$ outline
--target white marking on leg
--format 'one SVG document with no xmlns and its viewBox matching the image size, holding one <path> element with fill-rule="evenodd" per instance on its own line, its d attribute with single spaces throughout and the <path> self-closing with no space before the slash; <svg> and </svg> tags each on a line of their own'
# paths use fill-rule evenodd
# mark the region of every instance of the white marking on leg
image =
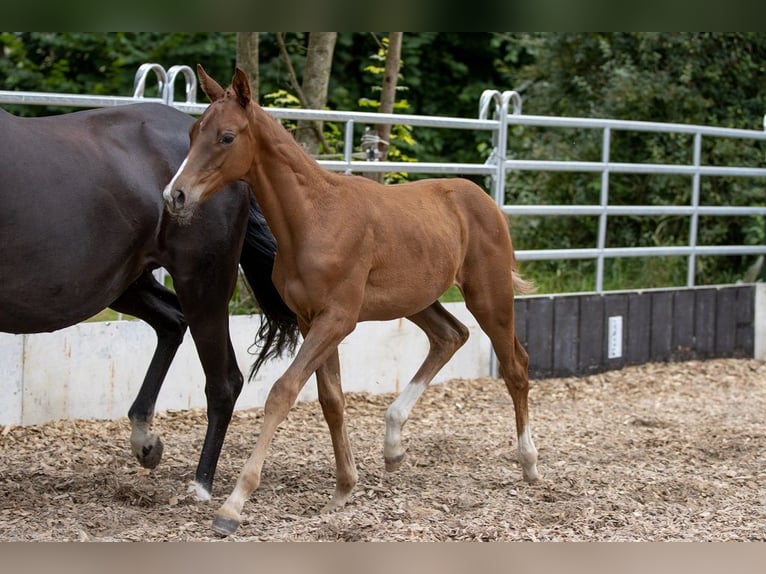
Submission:
<svg viewBox="0 0 766 574">
<path fill-rule="evenodd" d="M 172 196 L 171 195 L 176 181 L 185 167 L 188 160 L 188 155 L 183 161 L 175 174 L 171 180 L 164 189 L 163 193 L 163 197 L 165 201 L 170 201 Z"/>
<path fill-rule="evenodd" d="M 201 484 L 196 481 L 192 481 L 187 488 L 187 492 L 193 494 L 196 501 L 199 502 L 207 502 L 211 500 L 211 495 Z"/>
<path fill-rule="evenodd" d="M 386 433 L 384 447 L 384 458 L 387 460 L 393 460 L 403 456 L 404 450 L 401 444 L 401 431 L 404 425 L 407 421 L 412 408 L 424 391 L 427 385 L 422 382 L 416 381 L 411 381 L 389 407 L 386 412 L 385 418 L 386 422 Z"/>
<path fill-rule="evenodd" d="M 537 457 L 537 451 L 533 442 L 530 428 L 528 425 L 518 437 L 518 447 L 520 462 L 522 466 L 523 476 L 525 481 L 530 482 L 536 481 L 539 477 L 536 467 Z"/>
<path fill-rule="evenodd" d="M 143 446 L 156 444 L 157 435 L 150 432 L 153 416 L 148 421 L 141 421 L 135 420 L 131 421 L 131 434 L 130 439 L 132 450 L 136 457 L 143 458 Z"/>
</svg>

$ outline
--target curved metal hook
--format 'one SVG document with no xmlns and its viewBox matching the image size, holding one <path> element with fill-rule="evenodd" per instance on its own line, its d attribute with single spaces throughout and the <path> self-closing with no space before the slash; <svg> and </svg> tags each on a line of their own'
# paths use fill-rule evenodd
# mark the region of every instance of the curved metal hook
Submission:
<svg viewBox="0 0 766 574">
<path fill-rule="evenodd" d="M 138 98 L 143 98 L 145 89 L 146 79 L 149 73 L 154 72 L 158 81 L 158 89 L 160 96 L 164 101 L 167 82 L 167 75 L 164 69 L 160 64 L 154 63 L 143 63 L 138 69 L 134 78 L 134 90 L 133 97 Z"/>
<path fill-rule="evenodd" d="M 513 102 L 513 115 L 521 115 L 522 111 L 522 99 L 519 93 L 510 89 L 509 91 L 504 91 L 502 96 L 503 105 L 507 112 L 509 102 Z"/>
<path fill-rule="evenodd" d="M 496 107 L 502 107 L 502 100 L 500 92 L 497 90 L 487 89 L 482 92 L 480 97 L 479 108 L 479 119 L 484 120 L 488 119 L 490 104 L 494 101 Z"/>
<path fill-rule="evenodd" d="M 508 113 L 509 104 L 513 102 L 513 115 L 520 115 L 522 112 L 522 98 L 518 92 L 511 90 L 507 90 L 501 93 L 497 90 L 485 89 L 480 97 L 479 110 L 479 119 L 483 120 L 488 119 L 490 105 L 493 101 L 501 116 Z"/>
<path fill-rule="evenodd" d="M 196 103 L 197 81 L 196 75 L 190 66 L 184 65 L 174 65 L 167 71 L 167 84 L 163 95 L 163 99 L 166 104 L 172 104 L 174 100 L 174 87 L 176 79 L 179 74 L 183 74 L 185 81 L 185 103 L 190 104 Z"/>
</svg>

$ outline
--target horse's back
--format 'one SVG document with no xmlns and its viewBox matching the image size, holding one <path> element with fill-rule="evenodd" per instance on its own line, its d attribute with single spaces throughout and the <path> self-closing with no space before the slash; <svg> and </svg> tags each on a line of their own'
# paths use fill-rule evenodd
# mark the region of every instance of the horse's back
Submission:
<svg viewBox="0 0 766 574">
<path fill-rule="evenodd" d="M 502 250 L 508 251 L 509 237 L 506 220 L 494 202 L 482 188 L 469 180 L 457 178 L 438 178 L 385 186 L 361 178 L 341 180 L 354 184 L 345 186 L 342 201 L 347 211 L 333 207 L 331 213 L 337 217 L 328 223 L 327 209 L 320 225 L 326 230 L 312 236 L 312 252 L 355 253 L 357 258 L 370 260 L 360 320 L 376 320 L 391 319 L 416 313 L 430 304 L 460 278 L 466 258 L 473 258 L 484 249 L 495 250 L 488 242 L 497 242 Z M 343 230 L 336 233 L 332 228 L 342 225 Z M 356 229 L 355 233 L 348 232 L 350 227 Z"/>
<path fill-rule="evenodd" d="M 423 239 L 429 237 L 447 248 L 451 244 L 457 250 L 467 242 L 482 242 L 496 238 L 503 241 L 502 234 L 508 235 L 507 218 L 487 192 L 473 181 L 463 178 L 431 178 L 401 184 L 372 187 L 376 193 L 369 194 L 367 200 L 370 204 L 367 211 L 375 214 L 381 224 L 392 233 L 399 233 L 410 228 L 411 232 Z"/>
<path fill-rule="evenodd" d="M 159 171 L 168 172 L 172 168 L 167 164 L 180 162 L 188 144 L 187 129 L 192 120 L 189 116 L 162 104 L 147 103 L 90 110 L 37 118 L 19 118 L 6 113 L 0 116 L 0 127 L 3 136 L 0 140 L 0 163 L 4 179 L 0 182 L 0 194 L 4 202 L 23 201 L 24 197 L 44 206 L 46 201 L 61 194 L 62 186 L 70 198 L 76 199 L 81 194 L 90 197 L 94 192 L 86 187 L 100 187 L 102 193 L 108 193 L 118 178 L 122 186 L 130 182 L 133 192 L 148 191 L 140 184 L 150 177 L 154 185 Z"/>
<path fill-rule="evenodd" d="M 161 104 L 140 104 L 78 112 L 42 118 L 19 118 L 6 113 L 0 114 L 0 206 L 0 309 L 0 331 L 27 332 L 58 329 L 91 316 L 113 302 L 140 274 L 154 255 L 163 210 L 161 184 L 179 164 L 188 146 L 187 130 L 192 118 Z"/>
</svg>

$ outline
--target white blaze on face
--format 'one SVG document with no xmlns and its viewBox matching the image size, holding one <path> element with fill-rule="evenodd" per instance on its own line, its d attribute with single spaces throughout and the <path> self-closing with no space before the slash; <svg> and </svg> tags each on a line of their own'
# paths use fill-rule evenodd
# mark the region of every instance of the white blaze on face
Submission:
<svg viewBox="0 0 766 574">
<path fill-rule="evenodd" d="M 186 165 L 188 160 L 188 155 L 184 160 L 171 180 L 164 189 L 163 193 L 163 197 L 165 201 L 170 201 L 172 198 L 172 191 L 175 186 L 176 181 Z"/>
</svg>

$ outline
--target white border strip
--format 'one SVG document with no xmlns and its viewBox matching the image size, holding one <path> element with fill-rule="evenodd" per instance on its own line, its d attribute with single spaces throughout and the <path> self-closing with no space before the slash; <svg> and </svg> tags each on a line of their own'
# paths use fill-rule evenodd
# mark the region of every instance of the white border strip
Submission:
<svg viewBox="0 0 766 574">
<path fill-rule="evenodd" d="M 757 283 L 755 286 L 755 307 L 754 326 L 755 330 L 754 351 L 754 358 L 760 360 L 766 360 L 766 283 Z"/>
</svg>

